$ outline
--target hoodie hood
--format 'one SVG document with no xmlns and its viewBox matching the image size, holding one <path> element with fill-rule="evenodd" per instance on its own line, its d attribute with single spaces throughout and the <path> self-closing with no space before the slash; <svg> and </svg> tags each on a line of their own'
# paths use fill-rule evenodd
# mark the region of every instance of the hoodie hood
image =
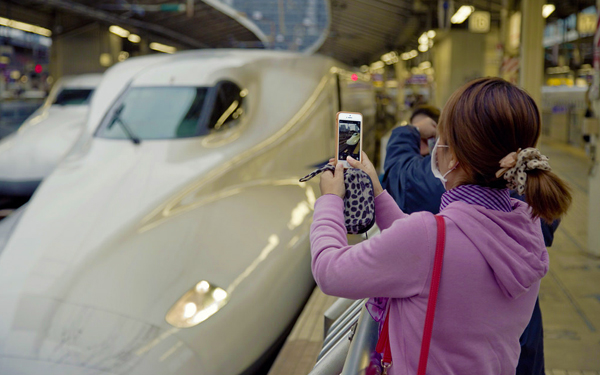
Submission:
<svg viewBox="0 0 600 375">
<path fill-rule="evenodd" d="M 532 220 L 530 207 L 525 203 L 511 198 L 512 212 L 505 212 L 488 209 L 480 206 L 458 201 L 450 204 L 440 214 L 451 220 L 478 249 L 494 273 L 495 278 L 499 286 L 505 295 L 510 298 L 516 298 L 528 291 L 531 286 L 538 281 L 547 273 L 549 266 L 549 260 L 541 229 L 540 218 Z"/>
</svg>

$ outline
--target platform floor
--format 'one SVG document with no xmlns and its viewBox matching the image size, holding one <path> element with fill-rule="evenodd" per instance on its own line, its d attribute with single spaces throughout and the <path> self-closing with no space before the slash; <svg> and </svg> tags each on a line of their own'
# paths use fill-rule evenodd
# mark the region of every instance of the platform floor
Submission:
<svg viewBox="0 0 600 375">
<path fill-rule="evenodd" d="M 591 164 L 583 151 L 549 141 L 544 139 L 541 149 L 549 158 L 554 171 L 572 186 L 574 199 L 573 205 L 556 232 L 553 246 L 548 249 L 550 257 L 550 271 L 542 281 L 540 293 L 540 300 L 544 329 L 545 359 L 547 374 L 557 375 L 588 374 L 600 374 L 600 258 L 588 255 L 587 246 L 588 214 L 588 172 Z"/>
<path fill-rule="evenodd" d="M 305 375 L 309 373 L 315 365 L 317 357 L 322 347 L 324 331 L 324 323 L 323 316 L 325 312 L 333 303 L 337 298 L 325 295 L 316 287 L 307 304 L 296 323 L 268 374 L 269 375 Z"/>
<path fill-rule="evenodd" d="M 543 315 L 546 375 L 600 375 L 600 258 L 589 256 L 587 252 L 588 190 L 588 171 L 591 165 L 583 151 L 544 139 L 541 146 L 542 152 L 550 157 L 550 162 L 555 172 L 569 183 L 573 190 L 574 201 L 573 205 L 556 232 L 553 246 L 549 250 L 551 266 L 548 274 L 542 281 L 540 293 L 540 302 Z M 323 332 L 323 314 L 336 298 L 325 296 L 317 287 L 268 375 L 307 375 L 313 367 L 322 344 Z"/>
</svg>

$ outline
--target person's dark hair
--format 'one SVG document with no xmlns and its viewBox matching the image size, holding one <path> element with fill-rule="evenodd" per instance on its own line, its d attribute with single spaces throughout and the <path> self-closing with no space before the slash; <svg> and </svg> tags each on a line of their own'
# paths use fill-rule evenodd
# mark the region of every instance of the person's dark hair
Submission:
<svg viewBox="0 0 600 375">
<path fill-rule="evenodd" d="M 424 115 L 429 117 L 435 121 L 437 123 L 439 120 L 440 115 L 440 111 L 437 107 L 429 105 L 422 105 L 417 107 L 416 107 L 412 114 L 410 118 L 410 123 L 412 123 L 413 119 L 418 115 Z"/>
<path fill-rule="evenodd" d="M 534 100 L 523 90 L 500 78 L 482 78 L 467 83 L 452 94 L 442 112 L 438 127 L 438 133 L 451 148 L 459 162 L 470 177 L 464 184 L 474 184 L 495 188 L 506 188 L 507 182 L 503 177 L 497 178 L 496 173 L 500 168 L 499 161 L 511 152 L 535 146 L 541 133 L 540 113 Z M 572 201 L 570 189 L 559 177 L 549 171 L 536 169 L 527 171 L 527 183 L 524 197 L 532 210 L 532 215 L 550 222 L 560 217 L 566 212 Z"/>
</svg>

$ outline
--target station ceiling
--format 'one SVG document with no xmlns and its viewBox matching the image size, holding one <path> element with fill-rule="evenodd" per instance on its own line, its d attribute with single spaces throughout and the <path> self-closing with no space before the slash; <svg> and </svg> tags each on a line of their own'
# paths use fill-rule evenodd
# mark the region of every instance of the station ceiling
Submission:
<svg viewBox="0 0 600 375">
<path fill-rule="evenodd" d="M 379 59 L 381 55 L 392 50 L 403 52 L 418 48 L 418 37 L 425 31 L 439 28 L 438 15 L 439 0 L 330 0 L 332 19 L 329 35 L 319 52 L 329 55 L 354 66 L 371 63 Z M 491 25 L 500 27 L 501 12 L 506 3 L 512 9 L 520 9 L 521 0 L 455 0 L 455 11 L 462 5 L 471 5 L 477 10 L 490 12 Z M 547 0 L 557 8 L 546 21 L 550 22 L 559 19 L 563 19 L 590 6 L 596 5 L 596 0 Z M 453 29 L 468 28 L 468 21 L 460 25 L 452 25 Z"/>
<path fill-rule="evenodd" d="M 237 21 L 202 1 L 195 0 L 193 16 L 189 17 L 185 12 L 141 12 L 137 10 L 121 9 L 124 3 L 133 3 L 120 0 L 0 0 L 0 16 L 34 24 L 51 29 L 55 35 L 71 32 L 92 22 L 100 21 L 132 28 L 138 33 L 161 37 L 167 42 L 175 42 L 185 48 L 216 48 L 263 47 L 257 36 Z M 143 0 L 144 5 L 159 5 L 165 3 L 174 3 L 174 0 Z"/>
<path fill-rule="evenodd" d="M 100 21 L 130 27 L 140 33 L 164 38 L 165 42 L 177 42 L 182 48 L 211 48 L 264 47 L 257 36 L 236 20 L 209 5 L 202 0 L 194 0 L 193 17 L 181 12 L 138 12 L 126 9 L 119 9 L 121 4 L 136 4 L 155 5 L 178 2 L 186 3 L 182 0 L 145 0 L 141 1 L 107 0 L 103 1 L 87 0 L 0 0 L 0 15 L 49 28 L 57 35 L 75 30 L 92 22 Z M 331 17 L 329 34 L 319 52 L 336 58 L 348 64 L 356 66 L 371 63 L 390 50 L 402 51 L 416 49 L 418 36 L 424 31 L 438 28 L 438 0 L 329 0 Z M 455 9 L 467 3 L 477 9 L 491 12 L 491 24 L 499 25 L 503 2 L 511 3 L 514 10 L 519 8 L 521 0 L 465 0 L 464 4 L 456 0 Z M 550 16 L 549 21 L 567 16 L 595 4 L 595 0 L 548 0 L 556 5 L 556 11 Z M 467 23 L 453 26 L 453 28 L 466 28 Z"/>
<path fill-rule="evenodd" d="M 413 0 L 331 0 L 331 17 L 330 34 L 319 51 L 324 54 L 332 56 L 344 62 L 355 66 L 369 63 L 377 59 L 381 54 L 406 43 L 418 30 L 421 24 L 419 20 L 413 17 Z"/>
</svg>

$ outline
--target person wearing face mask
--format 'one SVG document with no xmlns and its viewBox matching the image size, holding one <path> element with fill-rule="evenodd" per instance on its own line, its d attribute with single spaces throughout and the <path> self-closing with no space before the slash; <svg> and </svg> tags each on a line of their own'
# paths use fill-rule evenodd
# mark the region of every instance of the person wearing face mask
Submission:
<svg viewBox="0 0 600 375">
<path fill-rule="evenodd" d="M 381 180 L 383 186 L 390 194 L 404 212 L 409 213 L 420 211 L 428 211 L 434 214 L 438 213 L 442 195 L 445 190 L 439 180 L 435 178 L 431 172 L 428 140 L 435 139 L 437 123 L 440 113 L 437 108 L 430 106 L 417 107 L 410 118 L 410 125 L 397 127 L 393 129 L 387 145 L 384 166 L 384 173 Z"/>
<path fill-rule="evenodd" d="M 569 189 L 551 170 L 548 160 L 534 147 L 540 135 L 540 115 L 536 104 L 524 91 L 499 78 L 485 78 L 468 83 L 453 94 L 444 108 L 438 128 L 439 139 L 432 155 L 431 172 L 442 180 L 446 190 L 441 199 L 440 214 L 446 226 L 445 251 L 428 364 L 431 373 L 450 374 L 515 374 L 520 351 L 519 339 L 529 321 L 536 302 L 540 281 L 548 269 L 548 257 L 540 227 L 540 218 L 549 222 L 563 216 L 572 201 Z M 389 370 L 390 375 L 416 373 L 428 297 L 437 233 L 436 221 L 430 212 L 403 213 L 379 183 L 373 166 L 364 153 L 362 163 L 349 158 L 350 165 L 368 172 L 374 184 L 376 218 L 381 234 L 353 246 L 347 244 L 343 212 L 343 169 L 338 164 L 335 173 L 325 172 L 321 178 L 322 196 L 317 200 L 311 232 L 312 271 L 317 283 L 326 294 L 355 299 L 379 297 L 388 298 L 389 332 L 393 364 Z M 510 198 L 510 188 L 525 196 L 527 203 Z"/>
<path fill-rule="evenodd" d="M 388 143 L 383 176 L 381 180 L 382 185 L 395 200 L 403 212 L 410 214 L 415 212 L 426 211 L 436 214 L 439 212 L 442 196 L 445 191 L 444 185 L 446 176 L 442 175 L 429 152 L 433 147 L 428 147 L 427 140 L 435 139 L 437 135 L 437 123 L 440 113 L 428 108 L 416 108 L 411 117 L 411 125 L 399 127 L 393 130 Z M 515 375 L 545 375 L 544 359 L 542 314 L 537 300 L 535 307 L 528 325 L 520 338 L 521 351 Z M 546 247 L 550 247 L 560 220 L 555 220 L 551 224 L 541 220 L 541 227 Z M 511 197 L 524 201 L 525 197 L 512 190 Z M 442 149 L 447 145 L 437 145 Z M 439 149 L 435 148 L 436 154 Z"/>
</svg>

